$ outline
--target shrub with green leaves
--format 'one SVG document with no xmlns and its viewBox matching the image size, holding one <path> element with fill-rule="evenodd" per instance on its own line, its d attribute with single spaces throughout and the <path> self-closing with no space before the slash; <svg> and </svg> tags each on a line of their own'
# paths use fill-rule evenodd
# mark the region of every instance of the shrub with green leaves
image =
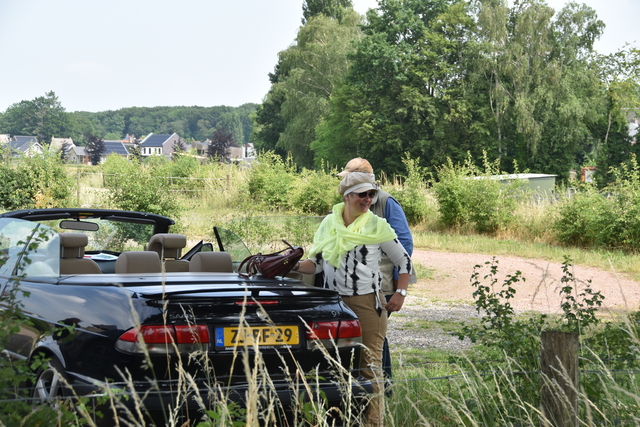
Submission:
<svg viewBox="0 0 640 427">
<path fill-rule="evenodd" d="M 489 162 L 485 153 L 484 162 L 484 171 L 475 166 L 470 156 L 463 165 L 456 165 L 449 159 L 447 164 L 437 169 L 437 175 L 438 181 L 434 183 L 434 192 L 438 201 L 440 217 L 444 226 L 452 228 L 456 227 L 469 226 L 479 233 L 494 233 L 501 229 L 506 229 L 514 220 L 514 214 L 519 198 L 527 194 L 522 190 L 522 183 L 517 180 L 502 181 L 496 177 L 502 174 L 497 159 L 494 163 Z"/>
<path fill-rule="evenodd" d="M 315 171 L 304 169 L 297 177 L 292 190 L 292 207 L 294 210 L 304 214 L 321 215 L 325 215 L 329 213 L 333 206 L 341 201 L 341 198 L 337 191 L 340 180 L 335 175 L 321 170 Z"/>
<path fill-rule="evenodd" d="M 102 168 L 105 175 L 105 186 L 110 190 L 107 197 L 110 204 L 118 209 L 153 213 L 177 218 L 181 208 L 176 199 L 163 183 L 163 179 L 151 175 L 152 170 L 136 162 L 131 162 L 116 155 L 108 156 Z"/>
<path fill-rule="evenodd" d="M 0 163 L 0 180 L 3 184 L 0 189 L 0 205 L 6 210 L 12 210 L 30 208 L 66 207 L 70 203 L 75 185 L 74 181 L 69 177 L 61 160 L 55 153 L 46 152 L 32 157 L 22 157 L 11 163 Z"/>
<path fill-rule="evenodd" d="M 192 156 L 184 154 L 178 154 L 169 159 L 163 156 L 150 156 L 144 163 L 145 168 L 152 175 L 158 178 L 162 185 L 173 190 L 190 190 L 183 193 L 185 196 L 192 197 L 198 194 L 192 191 L 204 188 L 205 184 L 202 180 L 189 179 L 198 174 L 201 164 L 199 160 Z"/>
<path fill-rule="evenodd" d="M 486 360 L 492 357 L 504 359 L 504 365 L 515 364 L 508 369 L 534 373 L 539 371 L 540 337 L 542 331 L 551 329 L 577 333 L 582 337 L 593 330 L 600 322 L 596 314 L 604 299 L 601 293 L 592 288 L 590 281 L 582 282 L 573 275 L 571 259 L 565 257 L 560 293 L 561 299 L 561 314 L 557 316 L 550 316 L 543 314 L 517 315 L 511 303 L 517 291 L 518 283 L 526 280 L 519 271 L 507 275 L 503 283 L 498 284 L 498 260 L 494 259 L 483 266 L 476 264 L 471 279 L 476 309 L 481 316 L 479 322 L 473 324 L 463 323 L 457 337 L 461 339 L 467 338 L 476 343 L 483 344 L 478 350 Z M 501 393 L 510 393 L 510 389 L 516 389 L 518 398 L 532 403 L 538 400 L 540 387 L 538 375 L 515 375 L 508 377 L 495 377 L 490 381 L 497 381 Z M 473 368 L 477 370 L 496 370 L 496 360 L 488 360 L 484 362 L 476 362 Z M 463 358 L 457 361 L 464 367 L 468 361 Z M 592 384 L 594 388 L 602 385 Z M 581 363 L 588 363 L 585 358 Z"/>
<path fill-rule="evenodd" d="M 428 215 L 436 213 L 430 210 L 426 198 L 426 187 L 425 176 L 427 175 L 426 168 L 419 166 L 420 158 L 412 159 L 406 153 L 403 162 L 407 170 L 407 175 L 400 189 L 390 188 L 389 193 L 399 202 L 403 209 L 408 222 L 412 226 L 420 223 L 427 219 Z"/>
<path fill-rule="evenodd" d="M 295 181 L 297 176 L 295 165 L 290 157 L 284 162 L 281 157 L 272 152 L 267 152 L 259 155 L 249 172 L 248 188 L 251 199 L 271 208 L 270 209 L 277 210 L 290 209 L 292 201 L 291 193 L 295 186 Z"/>
<path fill-rule="evenodd" d="M 623 164 L 618 168 L 612 168 L 612 174 L 616 179 L 602 190 L 598 190 L 594 184 L 584 184 L 579 187 L 577 192 L 557 205 L 557 218 L 552 226 L 556 233 L 558 241 L 564 244 L 585 247 L 601 247 L 631 251 L 637 251 L 640 247 L 640 168 L 635 157 L 631 157 L 629 164 Z"/>
</svg>

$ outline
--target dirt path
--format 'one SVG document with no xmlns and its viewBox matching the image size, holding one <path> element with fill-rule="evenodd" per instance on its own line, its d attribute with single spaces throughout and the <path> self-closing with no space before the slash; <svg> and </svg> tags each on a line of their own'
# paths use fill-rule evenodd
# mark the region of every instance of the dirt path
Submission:
<svg viewBox="0 0 640 427">
<path fill-rule="evenodd" d="M 450 253 L 415 250 L 411 259 L 432 271 L 431 278 L 421 280 L 410 288 L 410 294 L 416 297 L 463 303 L 473 303 L 472 293 L 474 289 L 471 285 L 470 279 L 475 265 L 483 265 L 481 277 L 490 272 L 484 263 L 492 260 L 491 255 Z M 533 310 L 544 313 L 560 312 L 560 280 L 563 275 L 561 263 L 552 263 L 542 260 L 498 256 L 498 285 L 502 285 L 507 274 L 513 275 L 518 269 L 527 280 L 515 285 L 516 295 L 513 305 L 517 311 Z M 582 287 L 590 279 L 593 291 L 599 291 L 605 296 L 604 309 L 617 310 L 623 309 L 638 310 L 640 302 L 640 282 L 630 279 L 627 275 L 574 264 L 572 273 Z M 409 297 L 407 303 L 412 302 Z"/>
<path fill-rule="evenodd" d="M 452 350 L 460 350 L 468 347 L 471 343 L 461 341 L 437 327 L 427 328 L 416 327 L 418 319 L 432 322 L 445 321 L 462 322 L 469 318 L 479 316 L 474 307 L 473 290 L 470 280 L 475 265 L 482 265 L 481 277 L 489 273 L 489 268 L 484 263 L 492 260 L 491 255 L 451 253 L 414 250 L 412 260 L 430 271 L 429 278 L 420 280 L 415 284 L 411 285 L 403 309 L 390 317 L 388 334 L 389 344 L 417 348 L 434 348 Z M 514 286 L 516 293 L 512 304 L 517 311 L 535 311 L 543 313 L 556 313 L 561 311 L 559 294 L 562 274 L 562 263 L 551 263 L 543 260 L 498 256 L 498 287 L 504 283 L 506 275 L 521 271 L 526 281 L 520 281 Z M 631 279 L 625 275 L 590 267 L 575 265 L 572 272 L 581 288 L 591 279 L 592 290 L 601 292 L 605 297 L 602 310 L 618 311 L 626 309 L 635 311 L 640 309 L 640 282 Z"/>
</svg>

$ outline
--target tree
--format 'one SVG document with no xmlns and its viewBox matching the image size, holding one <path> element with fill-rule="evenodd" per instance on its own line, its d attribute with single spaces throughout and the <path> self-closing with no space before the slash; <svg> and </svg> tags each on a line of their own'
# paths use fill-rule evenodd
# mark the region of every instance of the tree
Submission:
<svg viewBox="0 0 640 427">
<path fill-rule="evenodd" d="M 272 85 L 263 103 L 259 105 L 253 119 L 253 130 L 251 135 L 251 139 L 256 149 L 263 152 L 273 151 L 284 159 L 287 155 L 286 151 L 278 146 L 278 142 L 281 134 L 285 128 L 285 121 L 281 114 L 282 104 L 285 100 L 285 94 L 279 87 L 275 85 L 278 81 L 278 65 L 274 73 L 269 73 L 269 77 Z"/>
<path fill-rule="evenodd" d="M 67 141 L 64 141 L 58 151 L 58 155 L 61 160 L 61 161 L 65 161 L 67 153 L 69 152 L 72 147 L 72 144 Z"/>
<path fill-rule="evenodd" d="M 128 154 L 129 152 L 128 158 L 139 164 L 140 164 L 142 160 L 142 156 L 141 152 L 140 145 L 141 140 L 140 139 L 133 136 L 132 135 L 131 144 L 128 148 Z"/>
<path fill-rule="evenodd" d="M 238 144 L 249 142 L 252 123 L 250 117 L 256 110 L 258 104 L 248 103 L 238 107 L 217 106 L 213 107 L 133 107 L 95 113 L 83 112 L 74 112 L 70 114 L 81 130 L 77 132 L 86 135 L 96 135 L 106 139 L 106 134 L 119 135 L 116 139 L 120 139 L 123 135 L 147 135 L 151 132 L 165 134 L 177 133 L 187 141 L 203 141 L 210 136 L 218 123 L 225 120 L 225 116 L 237 116 L 238 120 L 235 125 L 228 127 L 234 131 Z"/>
<path fill-rule="evenodd" d="M 221 113 L 217 126 L 225 129 L 232 134 L 233 140 L 231 146 L 242 146 L 244 139 L 244 132 L 242 122 L 239 113 L 236 111 L 229 112 Z"/>
<path fill-rule="evenodd" d="M 351 0 L 305 0 L 303 7 L 303 13 L 302 24 L 306 25 L 311 18 L 321 14 L 325 15 L 326 17 L 333 18 L 340 21 L 344 15 L 345 9 L 351 9 L 353 5 Z"/>
<path fill-rule="evenodd" d="M 75 131 L 74 125 L 69 114 L 64 110 L 55 93 L 52 91 L 47 93 L 42 97 L 38 97 L 31 101 L 24 101 L 11 105 L 2 116 L 0 124 L 4 132 L 13 135 L 36 135 L 40 141 L 48 144 L 53 136 L 63 137 L 68 137 L 73 135 Z"/>
<path fill-rule="evenodd" d="M 615 179 L 611 172 L 612 167 L 617 168 L 623 163 L 629 163 L 632 153 L 638 155 L 640 150 L 637 144 L 632 144 L 631 138 L 628 132 L 628 117 L 640 114 L 640 50 L 627 47 L 608 55 L 600 55 L 597 59 L 598 70 L 600 74 L 601 86 L 605 99 L 603 107 L 606 113 L 597 115 L 601 126 L 594 126 L 595 129 L 600 129 L 601 140 L 595 156 L 598 169 L 599 185 L 605 185 Z"/>
<path fill-rule="evenodd" d="M 221 162 L 227 162 L 229 159 L 229 149 L 233 144 L 234 141 L 233 134 L 227 130 L 224 126 L 218 126 L 211 139 L 211 142 L 208 148 L 207 156 L 211 159 L 216 159 Z"/>
<path fill-rule="evenodd" d="M 100 162 L 102 156 L 106 149 L 104 143 L 104 139 L 94 136 L 90 136 L 89 141 L 86 147 L 86 150 L 88 154 L 90 161 L 92 165 L 98 165 Z"/>
<path fill-rule="evenodd" d="M 433 168 L 450 160 L 456 163 L 464 161 L 468 153 L 480 164 L 484 150 L 492 158 L 500 158 L 502 170 L 514 172 L 518 169 L 568 176 L 569 171 L 593 144 L 598 105 L 602 103 L 597 77 L 592 66 L 593 42 L 600 36 L 603 26 L 591 8 L 571 3 L 554 18 L 554 11 L 541 0 L 522 0 L 509 9 L 506 0 L 475 0 L 468 2 L 449 0 L 380 0 L 378 10 L 369 12 L 363 30 L 364 35 L 356 44 L 344 85 L 334 91 L 330 99 L 329 111 L 316 129 L 316 140 L 311 144 L 317 166 L 320 160 L 339 165 L 356 155 L 365 157 L 386 174 L 403 173 L 403 153 L 422 160 L 421 167 Z"/>
<path fill-rule="evenodd" d="M 321 14 L 311 17 L 299 31 L 294 45 L 280 53 L 275 73 L 270 76 L 273 83 L 266 101 L 260 108 L 256 116 L 256 132 L 254 140 L 258 149 L 275 149 L 283 156 L 289 152 L 298 166 L 311 168 L 314 164 L 313 153 L 309 147 L 316 136 L 314 130 L 328 111 L 329 98 L 333 92 L 342 82 L 350 64 L 346 55 L 353 51 L 352 43 L 359 35 L 358 23 L 360 17 L 352 10 L 345 10 L 340 21 Z"/>
<path fill-rule="evenodd" d="M 187 151 L 187 147 L 184 141 L 180 138 L 174 143 L 172 147 L 174 157 L 175 156 L 179 156 Z"/>
<path fill-rule="evenodd" d="M 461 85 L 466 75 L 464 53 L 473 42 L 468 29 L 473 24 L 466 12 L 464 4 L 446 0 L 381 0 L 378 11 L 369 11 L 367 24 L 363 28 L 364 35 L 356 44 L 356 52 L 349 56 L 350 66 L 344 85 L 331 96 L 329 113 L 317 129 L 317 138 L 311 146 L 316 155 L 316 166 L 321 159 L 340 166 L 355 155 L 364 156 L 380 169 L 388 173 L 400 172 L 404 167 L 402 161 L 405 151 L 412 157 L 426 158 L 435 163 L 442 163 L 451 152 L 459 147 L 461 140 L 458 136 L 468 107 L 464 98 L 460 96 Z"/>
<path fill-rule="evenodd" d="M 469 73 L 469 87 L 477 97 L 473 102 L 475 119 L 473 125 L 477 128 L 484 127 L 486 135 L 478 140 L 493 157 L 501 159 L 501 167 L 506 171 L 515 172 L 514 163 L 522 170 L 556 174 L 568 179 L 569 170 L 579 166 L 593 146 L 594 137 L 589 127 L 597 115 L 596 109 L 601 100 L 598 90 L 598 80 L 591 65 L 593 42 L 602 34 L 603 24 L 592 9 L 572 3 L 557 13 L 540 0 L 517 1 L 511 10 L 505 0 L 477 0 L 472 3 L 477 23 L 474 38 L 479 41 L 478 53 L 470 65 L 475 72 Z"/>
</svg>

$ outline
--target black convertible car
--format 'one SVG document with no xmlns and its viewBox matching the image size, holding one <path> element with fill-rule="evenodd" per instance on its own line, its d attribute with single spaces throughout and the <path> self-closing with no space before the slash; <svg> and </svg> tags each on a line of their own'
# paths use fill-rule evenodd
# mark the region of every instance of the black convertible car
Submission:
<svg viewBox="0 0 640 427">
<path fill-rule="evenodd" d="M 117 395 L 119 416 L 162 425 L 170 419 L 201 419 L 206 412 L 235 402 L 247 411 L 241 416 L 255 416 L 268 426 L 290 418 L 302 408 L 323 416 L 350 417 L 361 408 L 372 385 L 358 375 L 361 332 L 359 320 L 334 292 L 309 285 L 292 277 L 240 277 L 235 270 L 246 251 L 234 234 L 216 228 L 216 244 L 199 242 L 188 250 L 186 236 L 169 232 L 174 220 L 149 213 L 93 209 L 33 209 L 0 214 L 0 288 L 6 296 L 14 285 L 27 320 L 3 351 L 13 358 L 28 360 L 41 355 L 49 361 L 37 371 L 30 397 L 45 402 L 56 396 Z M 4 311 L 7 303 L 3 300 L 0 310 Z"/>
</svg>

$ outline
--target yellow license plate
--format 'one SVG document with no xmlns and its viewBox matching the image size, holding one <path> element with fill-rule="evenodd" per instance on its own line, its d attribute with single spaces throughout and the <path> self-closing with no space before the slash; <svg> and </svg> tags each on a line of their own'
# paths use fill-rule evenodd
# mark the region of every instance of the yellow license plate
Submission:
<svg viewBox="0 0 640 427">
<path fill-rule="evenodd" d="M 300 343 L 299 331 L 298 326 L 287 325 L 285 326 L 258 326 L 241 328 L 235 327 L 216 328 L 216 346 L 230 347 L 239 346 L 252 346 L 256 344 L 261 347 L 286 347 L 295 346 Z"/>
</svg>

